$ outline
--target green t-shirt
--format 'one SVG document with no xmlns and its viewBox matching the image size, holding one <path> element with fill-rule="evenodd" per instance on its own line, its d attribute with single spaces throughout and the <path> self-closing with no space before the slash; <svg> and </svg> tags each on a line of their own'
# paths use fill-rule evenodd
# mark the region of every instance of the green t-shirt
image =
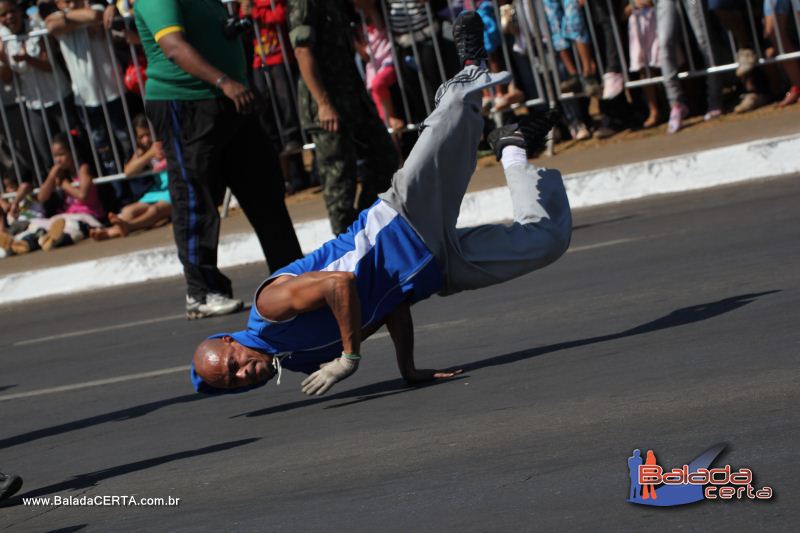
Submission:
<svg viewBox="0 0 800 533">
<path fill-rule="evenodd" d="M 214 98 L 223 94 L 211 85 L 189 74 L 167 58 L 157 43 L 163 36 L 176 31 L 183 31 L 186 39 L 205 60 L 238 82 L 246 84 L 246 65 L 243 45 L 240 39 L 226 39 L 223 28 L 228 13 L 220 0 L 137 0 L 134 6 L 137 29 L 148 61 L 145 94 L 146 100 L 194 100 Z"/>
</svg>

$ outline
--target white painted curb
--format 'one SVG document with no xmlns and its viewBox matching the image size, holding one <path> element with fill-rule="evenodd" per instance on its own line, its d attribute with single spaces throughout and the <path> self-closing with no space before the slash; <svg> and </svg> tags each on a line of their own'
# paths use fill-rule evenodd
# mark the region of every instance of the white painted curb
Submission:
<svg viewBox="0 0 800 533">
<path fill-rule="evenodd" d="M 800 173 L 800 134 L 783 137 L 754 141 L 705 151 L 567 175 L 565 183 L 572 208 L 588 207 L 666 193 L 688 191 L 753 179 Z M 65 294 L 181 275 L 182 269 L 172 245 L 138 252 L 6 276 L 0 279 L 0 305 L 53 295 Z M 457 224 L 462 227 L 496 222 L 510 218 L 511 201 L 507 186 L 466 194 Z M 263 256 L 256 236 L 251 233 L 225 236 L 220 242 L 219 267 L 228 267 L 263 261 Z M 295 225 L 304 252 L 311 251 L 333 236 L 326 218 Z"/>
</svg>

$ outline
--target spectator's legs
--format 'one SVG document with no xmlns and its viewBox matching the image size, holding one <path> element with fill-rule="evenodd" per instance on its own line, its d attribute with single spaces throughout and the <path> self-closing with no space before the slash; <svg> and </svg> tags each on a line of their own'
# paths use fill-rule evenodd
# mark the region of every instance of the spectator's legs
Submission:
<svg viewBox="0 0 800 533">
<path fill-rule="evenodd" d="M 222 153 L 227 147 L 232 128 L 226 125 L 232 121 L 229 113 L 224 113 L 220 101 L 215 99 L 192 101 L 147 101 L 146 110 L 158 137 L 163 143 L 168 162 L 169 190 L 173 207 L 173 233 L 187 283 L 187 292 L 190 297 L 203 302 L 207 293 L 212 292 L 230 296 L 232 292 L 231 281 L 217 269 L 217 247 L 220 228 L 220 221 L 217 207 L 225 190 L 220 180 L 230 171 L 221 167 Z"/>
<path fill-rule="evenodd" d="M 621 62 L 613 34 L 613 27 L 611 21 L 611 17 L 617 17 L 622 10 L 618 0 L 612 0 L 611 4 L 612 8 L 616 10 L 612 13 L 608 13 L 608 5 L 605 0 L 596 0 L 589 3 L 595 25 L 599 29 L 598 36 L 600 40 L 603 51 L 604 66 L 606 72 L 621 73 L 622 71 Z"/>
<path fill-rule="evenodd" d="M 56 113 L 55 106 L 45 109 L 45 117 L 43 117 L 40 110 L 26 109 L 27 115 L 36 156 L 40 166 L 40 170 L 44 175 L 40 177 L 43 181 L 52 164 L 51 149 L 45 126 L 45 120 L 49 120 L 49 125 L 56 124 L 55 120 L 50 119 L 50 115 Z M 51 133 L 54 133 L 51 128 Z"/>
<path fill-rule="evenodd" d="M 331 224 L 332 231 L 337 235 L 346 231 L 349 226 L 355 219 L 357 214 L 354 208 L 354 204 L 356 189 L 356 149 L 352 131 L 356 126 L 344 121 L 340 123 L 339 131 L 335 133 L 322 130 L 315 130 L 312 134 L 312 139 L 316 146 L 316 162 L 323 188 L 323 195 Z"/>
<path fill-rule="evenodd" d="M 29 147 L 25 133 L 21 112 L 18 105 L 11 105 L 4 108 L 8 123 L 10 136 L 6 136 L 0 125 L 0 136 L 3 142 L 9 151 L 9 159 L 11 159 L 12 150 L 16 156 L 22 181 L 31 181 L 34 168 Z M 12 159 L 10 168 L 13 176 L 14 169 Z M 34 146 L 34 154 L 37 150 Z"/>
<path fill-rule="evenodd" d="M 296 68 L 294 64 L 292 66 L 292 72 L 295 79 L 288 79 L 286 69 L 283 64 L 266 67 L 272 83 L 278 108 L 279 115 L 277 118 L 280 122 L 284 135 L 287 141 L 293 141 L 299 143 L 301 139 L 299 125 L 297 120 L 295 107 L 290 93 L 296 86 L 297 79 Z M 257 72 L 253 75 L 257 76 L 261 74 Z"/>
<path fill-rule="evenodd" d="M 361 188 L 356 205 L 356 211 L 358 212 L 371 206 L 377 199 L 379 194 L 390 188 L 392 176 L 398 167 L 399 163 L 397 150 L 385 126 L 373 112 L 366 119 L 361 121 L 353 130 L 356 149 L 359 158 L 366 161 L 365 172 L 362 179 Z"/>
<path fill-rule="evenodd" d="M 679 40 L 680 25 L 678 19 L 679 14 L 677 10 L 676 0 L 658 0 L 657 5 L 657 31 L 660 49 L 659 59 L 661 66 L 665 90 L 671 107 L 683 103 L 683 93 L 678 76 L 678 57 L 676 44 Z"/>
<path fill-rule="evenodd" d="M 714 44 L 704 22 L 704 6 L 702 1 L 684 2 L 687 15 L 707 68 L 714 64 Z M 722 109 L 722 81 L 719 74 L 708 74 L 706 78 L 707 104 L 709 112 L 717 111 Z"/>
<path fill-rule="evenodd" d="M 228 132 L 228 141 L 223 162 L 227 182 L 257 234 L 269 268 L 273 272 L 302 257 L 302 252 L 284 199 L 285 191 L 276 152 L 272 149 L 265 132 L 254 115 L 242 116 L 237 114 L 233 129 Z"/>
<path fill-rule="evenodd" d="M 777 13 L 766 18 L 771 20 L 771 31 L 769 35 L 772 41 L 778 49 L 778 41 L 782 45 L 784 53 L 789 53 L 794 52 L 796 48 L 790 36 L 793 29 L 790 24 L 790 15 L 786 14 Z M 778 103 L 778 107 L 783 107 L 796 103 L 800 98 L 800 60 L 792 60 L 781 63 L 791 85 L 789 90 L 781 102 Z M 775 28 L 776 24 L 779 28 L 779 33 Z"/>
<path fill-rule="evenodd" d="M 372 81 L 370 92 L 381 119 L 390 127 L 396 130 L 403 128 L 406 125 L 403 119 L 397 116 L 391 93 L 391 88 L 397 81 L 396 71 L 394 66 L 387 66 L 380 69 Z"/>
</svg>

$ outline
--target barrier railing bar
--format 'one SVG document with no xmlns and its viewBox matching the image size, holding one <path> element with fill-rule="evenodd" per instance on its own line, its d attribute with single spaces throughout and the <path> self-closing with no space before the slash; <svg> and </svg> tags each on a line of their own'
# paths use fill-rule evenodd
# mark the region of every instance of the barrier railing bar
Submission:
<svg viewBox="0 0 800 533">
<path fill-rule="evenodd" d="M 534 7 L 533 0 L 527 0 L 527 3 L 531 17 L 523 17 L 526 28 L 526 34 L 529 42 L 531 40 L 530 35 L 527 31 L 529 28 L 533 34 L 535 44 L 537 51 L 537 56 L 541 65 L 544 70 L 542 77 L 548 102 L 550 109 L 555 109 L 556 105 L 556 100 L 553 89 L 550 84 L 554 81 L 546 75 L 546 57 L 541 32 L 540 19 L 538 14 Z M 552 133 L 548 137 L 546 148 L 546 155 L 551 156 L 555 154 L 555 144 Z M 552 41 L 548 44 L 552 48 Z"/>
<path fill-rule="evenodd" d="M 291 67 L 291 63 L 288 55 L 288 51 L 283 33 L 282 28 L 278 27 L 276 31 L 281 49 L 284 69 L 285 69 L 287 78 L 290 84 L 295 83 L 295 77 Z M 293 102 L 294 109 L 297 114 L 298 125 L 300 122 L 300 110 L 296 95 L 296 87 L 293 87 L 294 90 L 289 90 L 290 96 Z M 301 139 L 305 145 L 308 141 L 305 130 L 300 126 L 300 131 Z M 272 10 L 275 11 L 275 5 L 274 0 L 270 0 L 270 5 Z M 260 43 L 260 34 L 258 34 L 257 37 Z"/>
<path fill-rule="evenodd" d="M 253 17 L 253 24 L 258 44 L 255 48 L 256 53 L 258 54 L 261 61 L 261 66 L 259 70 L 263 76 L 266 84 L 273 113 L 275 124 L 277 128 L 282 148 L 286 145 L 287 141 L 279 116 L 278 106 L 276 101 L 274 89 L 271 78 L 267 71 L 266 60 L 266 56 L 261 45 L 260 36 L 260 26 L 257 20 Z"/>
<path fill-rule="evenodd" d="M 496 21 L 497 29 L 500 34 L 500 42 L 506 67 L 509 72 L 513 72 L 511 60 L 508 49 L 508 45 L 502 30 L 502 26 L 499 7 L 497 0 L 492 0 L 493 13 Z"/>
<path fill-rule="evenodd" d="M 122 173 L 124 168 L 121 159 L 117 145 L 116 133 L 111 122 L 107 99 L 101 77 L 99 65 L 90 45 L 87 52 L 92 63 L 95 80 L 100 98 L 101 107 L 103 111 L 103 117 L 108 133 L 108 140 L 110 143 L 116 167 L 118 173 Z M 124 98 L 124 95 L 120 95 L 119 98 Z"/>
<path fill-rule="evenodd" d="M 77 150 L 74 139 L 69 133 L 72 129 L 70 122 L 70 118 L 65 101 L 65 97 L 68 88 L 62 87 L 62 79 L 66 82 L 66 78 L 62 78 L 63 72 L 60 66 L 56 63 L 51 44 L 51 40 L 49 33 L 45 33 L 43 40 L 53 74 L 57 90 L 60 110 L 63 118 L 64 124 L 67 129 L 67 136 L 71 154 L 75 162 L 79 161 Z"/>
<path fill-rule="evenodd" d="M 27 113 L 28 111 L 27 101 L 22 94 L 19 86 L 19 82 L 15 72 L 12 76 L 12 82 L 14 90 L 17 95 L 17 103 L 20 110 L 22 122 L 32 159 L 32 163 L 36 174 L 36 180 L 40 185 L 42 182 L 42 171 L 40 167 L 39 155 L 36 150 L 32 137 L 31 127 L 29 122 L 30 118 Z"/>
<path fill-rule="evenodd" d="M 719 65 L 706 69 L 692 72 L 688 71 L 680 72 L 677 77 L 680 79 L 688 79 L 706 76 L 710 74 L 733 71 L 737 69 L 739 63 L 731 63 L 724 65 Z M 776 64 L 785 61 L 800 59 L 800 51 L 796 51 L 771 58 L 759 58 L 757 61 L 758 66 Z M 657 76 L 652 78 L 632 81 L 625 84 L 626 88 L 635 88 L 650 85 L 661 84 L 664 80 L 663 76 Z"/>
<path fill-rule="evenodd" d="M 438 41 L 438 33 L 436 29 L 437 25 L 434 20 L 431 8 L 429 2 L 424 2 L 424 5 L 429 26 L 433 29 L 432 41 L 435 55 L 440 76 L 440 83 L 444 83 L 447 79 L 444 67 L 444 65 Z"/>
<path fill-rule="evenodd" d="M 600 51 L 600 49 L 596 35 L 595 26 L 591 12 L 589 1 L 585 1 L 583 7 L 589 30 L 594 52 L 595 52 L 595 59 L 601 76 L 605 75 L 605 70 Z M 613 14 L 609 15 L 613 17 Z"/>
<path fill-rule="evenodd" d="M 800 42 L 800 0 L 792 0 L 792 10 L 793 18 L 795 22 L 795 27 L 797 34 L 798 42 Z"/>
<path fill-rule="evenodd" d="M 156 176 L 160 173 L 151 171 L 149 172 L 145 172 L 130 176 L 128 176 L 123 173 L 100 177 L 96 177 L 91 181 L 95 184 L 98 185 L 131 179 L 137 179 Z M 1 195 L 5 199 L 12 199 L 16 196 L 16 192 L 6 192 Z M 36 194 L 40 188 L 37 187 L 32 190 L 31 194 Z"/>
<path fill-rule="evenodd" d="M 540 59 L 535 56 L 533 42 L 531 38 L 528 17 L 522 0 L 514 0 L 515 11 L 518 15 L 518 26 L 525 42 L 525 51 L 531 70 L 538 97 L 536 100 L 544 100 L 547 91 L 542 88 L 541 71 L 542 65 Z M 530 100 L 525 102 L 526 108 L 536 104 L 535 103 L 529 104 Z"/>
<path fill-rule="evenodd" d="M 700 21 L 702 26 L 702 30 L 705 35 L 705 40 L 708 44 L 709 48 L 708 53 L 708 57 L 710 60 L 710 65 L 707 65 L 707 67 L 715 67 L 717 62 L 714 53 L 714 47 L 712 43 L 711 35 L 708 29 L 708 25 L 706 13 L 704 9 L 700 8 L 699 10 L 700 16 Z"/>
<path fill-rule="evenodd" d="M 390 46 L 391 53 L 398 81 L 398 85 L 400 89 L 400 93 L 406 120 L 406 128 L 409 129 L 412 124 L 410 109 L 406 93 L 404 80 L 402 71 L 403 67 L 396 49 L 393 37 L 391 33 L 391 29 L 388 24 L 388 13 L 385 1 L 378 1 L 381 7 L 384 23 L 384 27 Z"/>
<path fill-rule="evenodd" d="M 12 164 L 14 168 L 16 179 L 18 184 L 22 183 L 22 177 L 19 165 L 18 156 L 14 141 L 14 136 L 12 136 L 6 110 L 6 106 L 0 103 L 0 119 L 2 122 L 5 134 L 5 138 L 11 152 Z M 0 191 L 5 192 L 2 180 L 0 180 Z M 0 90 L 4 90 L 1 87 Z"/>
<path fill-rule="evenodd" d="M 634 17 L 633 23 L 637 38 L 642 43 L 641 20 L 640 13 L 638 13 L 635 7 L 635 0 L 630 0 L 629 3 L 632 9 L 630 17 Z M 650 67 L 650 47 L 640 47 L 644 53 L 644 66 L 646 78 L 652 78 L 652 73 Z"/>
<path fill-rule="evenodd" d="M 629 71 L 629 67 L 620 35 L 619 27 L 617 23 L 617 19 L 614 15 L 613 5 L 612 5 L 611 0 L 605 0 L 612 28 L 615 44 L 622 68 L 622 73 L 625 84 L 630 83 Z"/>
<path fill-rule="evenodd" d="M 411 43 L 412 53 L 417 69 L 417 75 L 424 104 L 427 116 L 432 112 L 430 102 L 428 85 L 423 71 L 423 67 L 415 36 L 415 32 L 412 27 L 410 14 L 408 10 L 408 4 L 407 0 L 403 0 L 404 15 L 408 25 L 408 35 Z M 419 32 L 423 32 L 424 29 Z"/>
<path fill-rule="evenodd" d="M 131 149 L 135 152 L 136 140 L 136 136 L 127 100 L 126 93 L 122 76 L 122 71 L 118 62 L 114 48 L 111 31 L 106 29 L 104 32 L 107 45 L 112 64 L 113 72 L 113 77 L 119 93 L 123 109 L 123 113 L 130 138 Z M 126 161 L 123 161 L 122 168 L 123 173 Z"/>
<path fill-rule="evenodd" d="M 689 15 L 687 11 L 685 10 L 684 5 L 680 0 L 675 3 L 677 9 L 679 22 L 681 27 L 681 34 L 684 46 L 684 54 L 688 62 L 691 71 L 696 71 L 697 69 L 695 64 L 689 37 L 689 29 L 686 23 L 686 19 Z"/>
<path fill-rule="evenodd" d="M 748 13 L 748 19 L 752 33 L 753 43 L 758 57 L 763 57 L 763 54 L 760 43 L 760 36 L 757 31 L 755 24 L 754 13 L 750 2 L 745 1 Z"/>
<path fill-rule="evenodd" d="M 44 106 L 44 102 L 38 77 L 34 77 L 34 88 L 37 99 L 40 103 L 40 109 L 39 109 L 42 120 L 45 133 L 49 146 L 52 146 L 53 142 L 53 136 L 49 122 L 49 118 Z M 52 157 L 50 157 L 44 163 L 52 163 Z"/>
</svg>

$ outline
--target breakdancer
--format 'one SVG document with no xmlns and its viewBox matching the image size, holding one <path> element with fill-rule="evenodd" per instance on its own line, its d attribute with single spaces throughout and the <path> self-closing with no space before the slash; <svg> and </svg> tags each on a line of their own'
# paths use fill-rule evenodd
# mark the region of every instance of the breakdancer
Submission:
<svg viewBox="0 0 800 533">
<path fill-rule="evenodd" d="M 424 122 L 419 139 L 402 168 L 394 175 L 391 188 L 359 216 L 347 232 L 273 274 L 257 288 L 246 330 L 212 336 L 197 346 L 190 373 L 198 393 L 242 392 L 262 385 L 285 369 L 311 374 L 301 383 L 304 394 L 321 395 L 357 370 L 361 359 L 361 341 L 385 324 L 395 345 L 398 365 L 403 378 L 410 383 L 450 378 L 461 371 L 418 370 L 413 359 L 413 327 L 410 306 L 437 293 L 443 296 L 507 281 L 543 267 L 557 260 L 568 248 L 571 235 L 571 213 L 560 172 L 536 167 L 528 162 L 528 153 L 541 148 L 555 117 L 549 112 L 492 131 L 487 140 L 503 166 L 512 198 L 513 222 L 456 229 L 461 202 L 476 165 L 478 144 L 482 135 L 481 90 L 510 80 L 509 73 L 490 73 L 485 67 L 486 52 L 483 47 L 483 24 L 477 13 L 467 11 L 456 20 L 453 32 L 463 69 L 436 91 L 436 108 Z"/>
</svg>

